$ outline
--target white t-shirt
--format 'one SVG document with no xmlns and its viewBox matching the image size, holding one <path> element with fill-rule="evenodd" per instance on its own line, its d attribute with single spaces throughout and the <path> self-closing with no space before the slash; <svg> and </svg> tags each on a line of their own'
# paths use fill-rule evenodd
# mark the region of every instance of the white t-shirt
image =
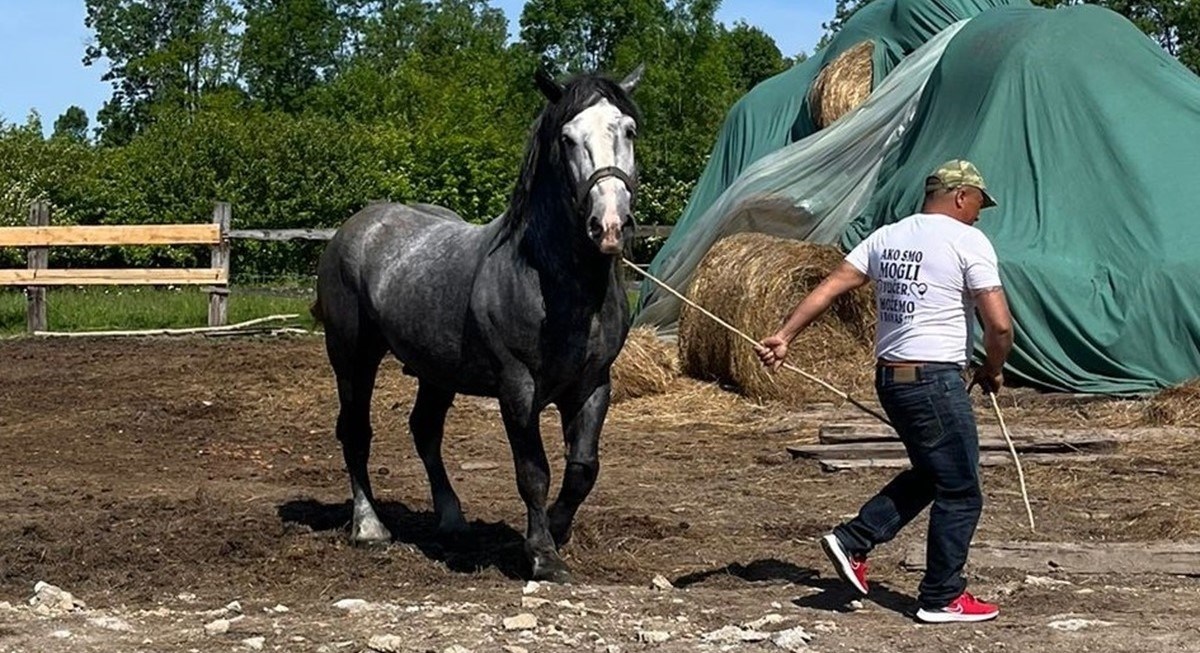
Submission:
<svg viewBox="0 0 1200 653">
<path fill-rule="evenodd" d="M 995 250 L 983 232 L 946 215 L 918 213 L 876 230 L 849 253 L 845 259 L 875 282 L 877 316 L 876 357 L 883 360 L 967 364 L 971 356 L 974 306 L 972 291 L 1001 286 Z"/>
</svg>

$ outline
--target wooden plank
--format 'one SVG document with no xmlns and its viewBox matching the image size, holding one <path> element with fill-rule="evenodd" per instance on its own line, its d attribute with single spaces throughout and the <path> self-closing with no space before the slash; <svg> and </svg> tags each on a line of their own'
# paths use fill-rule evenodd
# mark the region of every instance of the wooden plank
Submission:
<svg viewBox="0 0 1200 653">
<path fill-rule="evenodd" d="M 1142 542 L 1070 543 L 981 541 L 972 544 L 968 563 L 970 567 L 1015 569 L 1033 573 L 1062 572 L 1078 574 L 1165 574 L 1195 576 L 1200 575 L 1200 542 Z M 923 543 L 911 545 L 907 550 L 902 566 L 913 571 L 923 571 L 925 567 L 925 547 Z"/>
<path fill-rule="evenodd" d="M 861 458 L 906 456 L 906 451 L 898 439 L 887 441 L 847 442 L 832 444 L 800 445 L 787 446 L 787 450 L 796 458 Z M 1082 452 L 1090 452 L 1094 453 L 1115 451 L 1118 447 L 1116 440 L 1099 436 L 1064 439 L 1046 438 L 1024 439 L 1014 439 L 1014 446 L 1019 453 L 1051 453 L 1066 454 Z M 1008 451 L 1008 443 L 1001 438 L 981 438 L 979 444 L 981 451 Z"/>
<path fill-rule="evenodd" d="M 115 245 L 153 245 L 216 244 L 220 242 L 220 233 L 217 225 L 199 224 L 173 224 L 169 225 L 150 225 L 36 226 L 0 228 L 0 247 L 94 246 Z"/>
<path fill-rule="evenodd" d="M 910 467 L 907 457 L 874 457 L 876 458 L 840 459 L 821 459 L 819 463 L 823 471 L 830 472 L 869 468 L 892 469 L 906 469 Z M 1034 453 L 1020 456 L 1022 464 L 1037 463 L 1059 464 L 1064 463 L 1089 463 L 1098 461 L 1108 456 L 1100 454 L 1056 454 Z M 980 456 L 980 466 L 985 467 L 1002 466 L 1012 464 L 1011 454 L 999 452 L 983 452 Z"/>
<path fill-rule="evenodd" d="M 230 230 L 231 220 L 231 205 L 227 202 L 217 202 L 214 208 L 213 223 L 221 237 L 211 249 L 211 268 L 227 280 L 229 276 L 231 259 L 229 241 L 222 236 Z M 223 288 L 209 290 L 208 327 L 219 327 L 227 324 L 228 316 L 228 290 Z"/>
<path fill-rule="evenodd" d="M 28 287 L 26 291 L 27 295 L 27 331 L 31 333 L 48 328 L 46 289 L 42 287 Z M 29 228 L 34 229 L 48 228 L 50 219 L 49 204 L 44 201 L 39 201 L 32 204 L 28 220 Z M 47 268 L 49 250 L 43 247 L 27 250 L 27 269 L 35 271 Z"/>
<path fill-rule="evenodd" d="M 42 286 L 86 285 L 184 285 L 207 284 L 228 284 L 228 279 L 224 270 L 216 270 L 209 268 L 190 269 L 178 268 L 167 269 L 42 269 L 34 270 L 0 269 L 0 285 L 29 285 L 34 284 Z"/>
<path fill-rule="evenodd" d="M 229 239 L 236 239 L 266 241 L 281 241 L 304 240 L 326 241 L 331 240 L 337 229 L 330 228 L 328 229 L 243 229 L 229 230 L 227 234 Z"/>
<path fill-rule="evenodd" d="M 898 442 L 898 436 L 891 427 L 877 423 L 866 422 L 862 423 L 836 423 L 822 424 L 818 429 L 818 442 L 822 444 L 839 444 L 881 442 Z M 1036 441 L 1041 442 L 1058 441 L 1070 444 L 1077 442 L 1084 446 L 1100 446 L 1100 442 L 1117 442 L 1116 438 L 1105 435 L 1097 435 L 1094 430 L 1078 429 L 1022 428 L 1014 428 L 1010 426 L 1010 434 L 1014 441 Z M 1003 439 L 1003 433 L 998 425 L 988 424 L 978 424 L 978 430 L 981 440 Z"/>
</svg>

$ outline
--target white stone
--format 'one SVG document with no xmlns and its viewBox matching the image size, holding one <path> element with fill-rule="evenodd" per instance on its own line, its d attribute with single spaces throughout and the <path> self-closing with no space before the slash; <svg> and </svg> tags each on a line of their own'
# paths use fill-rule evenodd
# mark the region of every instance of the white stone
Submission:
<svg viewBox="0 0 1200 653">
<path fill-rule="evenodd" d="M 774 613 L 770 613 L 761 618 L 744 624 L 744 627 L 750 629 L 759 629 L 767 625 L 770 625 L 782 623 L 784 619 L 781 615 Z"/>
<path fill-rule="evenodd" d="M 549 600 L 541 598 L 529 596 L 522 596 L 521 608 L 533 609 L 552 603 Z"/>
<path fill-rule="evenodd" d="M 452 645 L 444 649 L 443 653 L 474 653 L 469 649 L 460 645 Z"/>
<path fill-rule="evenodd" d="M 527 613 L 523 613 L 512 617 L 505 618 L 503 621 L 503 626 L 507 631 L 520 630 L 530 630 L 536 628 L 538 624 L 538 620 L 533 614 Z"/>
<path fill-rule="evenodd" d="M 88 619 L 88 623 L 94 626 L 108 630 L 120 632 L 129 632 L 133 631 L 132 626 L 120 618 L 109 616 L 101 616 Z"/>
<path fill-rule="evenodd" d="M 652 586 L 657 589 L 664 590 L 674 589 L 673 584 L 666 578 L 660 574 L 654 577 L 652 581 Z"/>
<path fill-rule="evenodd" d="M 405 644 L 403 638 L 395 635 L 388 634 L 372 636 L 368 642 L 368 648 L 372 651 L 379 653 L 400 653 L 404 650 Z"/>
<path fill-rule="evenodd" d="M 506 645 L 501 648 L 506 653 L 528 653 L 528 650 L 524 647 L 512 645 Z"/>
<path fill-rule="evenodd" d="M 538 581 L 528 581 L 522 590 L 523 594 L 527 595 L 535 593 L 540 589 L 541 585 Z"/>
<path fill-rule="evenodd" d="M 72 634 L 70 630 L 64 630 L 58 630 L 51 633 L 52 636 L 56 638 L 65 639 L 72 637 Z"/>
<path fill-rule="evenodd" d="M 243 609 L 239 601 L 234 600 L 225 606 L 225 611 L 233 613 L 237 613 L 239 614 L 243 612 Z"/>
<path fill-rule="evenodd" d="M 801 627 L 797 627 L 775 633 L 771 639 L 772 643 L 785 650 L 794 653 L 808 649 L 808 642 L 812 639 L 812 635 L 808 633 Z"/>
<path fill-rule="evenodd" d="M 364 609 L 368 607 L 368 602 L 362 599 L 347 598 L 337 601 L 334 605 L 336 608 L 349 611 L 355 611 Z"/>
<path fill-rule="evenodd" d="M 205 632 L 211 635 L 220 635 L 228 632 L 231 624 L 229 620 L 225 619 L 218 619 L 209 623 L 204 626 Z"/>
<path fill-rule="evenodd" d="M 710 633 L 704 633 L 703 640 L 707 642 L 725 642 L 729 643 L 742 641 L 742 635 L 745 631 L 733 625 L 726 625 L 726 627 L 714 630 Z"/>
<path fill-rule="evenodd" d="M 1075 632 L 1089 627 L 1098 626 L 1110 626 L 1114 624 L 1108 621 L 1074 618 L 1070 619 L 1060 620 L 1050 622 L 1048 626 L 1053 629 L 1069 632 Z"/>
<path fill-rule="evenodd" d="M 242 640 L 242 644 L 248 648 L 254 650 L 261 650 L 265 643 L 265 637 L 257 636 Z"/>
<path fill-rule="evenodd" d="M 1069 581 L 1045 577 L 1031 575 L 1027 575 L 1024 580 L 1025 584 L 1035 586 L 1039 586 L 1044 587 L 1053 586 L 1072 585 Z"/>
<path fill-rule="evenodd" d="M 662 643 L 667 641 L 671 638 L 671 634 L 665 631 L 645 630 L 637 630 L 637 638 L 639 642 L 650 643 Z M 610 645 L 609 650 L 612 650 L 613 646 Z"/>
</svg>

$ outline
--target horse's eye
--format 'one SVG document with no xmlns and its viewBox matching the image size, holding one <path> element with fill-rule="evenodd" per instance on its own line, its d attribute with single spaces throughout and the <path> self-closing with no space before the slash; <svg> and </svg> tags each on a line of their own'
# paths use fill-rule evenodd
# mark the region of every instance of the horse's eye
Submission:
<svg viewBox="0 0 1200 653">
<path fill-rule="evenodd" d="M 572 139 L 566 135 L 561 136 L 561 142 L 563 147 L 568 150 L 574 147 L 574 143 Z"/>
<path fill-rule="evenodd" d="M 625 132 L 627 139 L 633 140 L 637 138 L 637 130 L 632 127 L 628 127 Z"/>
</svg>

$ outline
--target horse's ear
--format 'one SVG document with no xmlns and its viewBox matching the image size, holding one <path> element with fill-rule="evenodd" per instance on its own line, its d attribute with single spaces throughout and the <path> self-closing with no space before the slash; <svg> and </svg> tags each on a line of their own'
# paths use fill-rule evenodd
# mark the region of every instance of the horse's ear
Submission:
<svg viewBox="0 0 1200 653">
<path fill-rule="evenodd" d="M 556 103 L 562 98 L 564 91 L 563 87 L 543 68 L 539 67 L 535 75 L 535 81 L 540 91 L 546 97 L 551 104 Z"/>
<path fill-rule="evenodd" d="M 620 82 L 620 86 L 628 93 L 632 93 L 640 81 L 644 72 L 645 65 L 643 64 L 638 65 L 636 69 L 628 75 L 625 79 Z"/>
</svg>

